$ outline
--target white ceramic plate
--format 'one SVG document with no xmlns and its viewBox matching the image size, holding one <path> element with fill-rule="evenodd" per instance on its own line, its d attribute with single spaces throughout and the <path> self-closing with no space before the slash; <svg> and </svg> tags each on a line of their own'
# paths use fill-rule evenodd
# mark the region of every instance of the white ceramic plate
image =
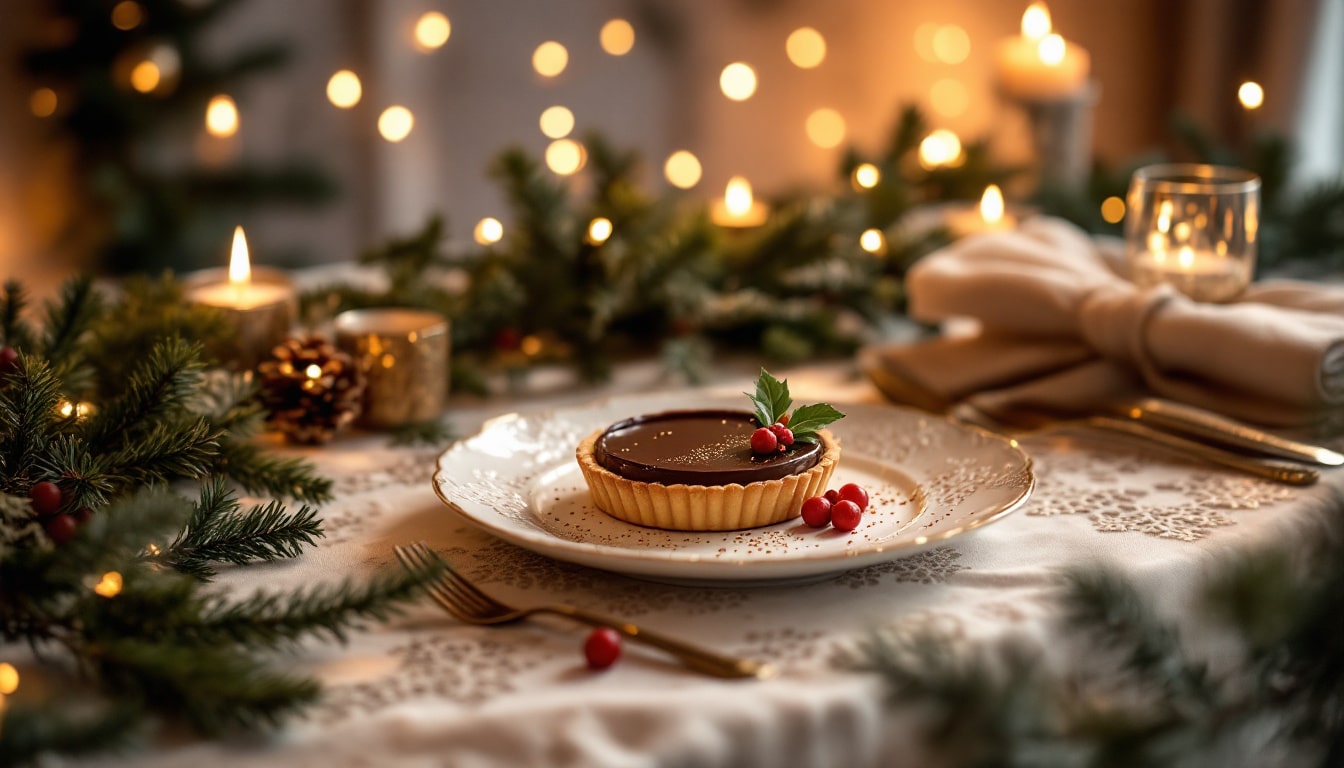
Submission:
<svg viewBox="0 0 1344 768">
<path fill-rule="evenodd" d="M 574 456 L 575 446 L 589 433 L 628 417 L 667 410 L 709 407 L 746 408 L 746 397 L 700 397 L 680 393 L 610 399 L 583 407 L 502 416 L 487 422 L 479 433 L 454 445 L 440 457 L 433 484 L 443 502 L 494 535 L 525 548 L 561 560 L 656 580 L 693 583 L 742 583 L 813 578 L 911 554 L 958 537 L 1001 518 L 1022 506 L 1035 487 L 1030 459 L 1016 444 L 996 435 L 908 409 L 883 405 L 840 405 L 847 417 L 829 427 L 840 439 L 843 453 L 831 487 L 857 481 L 870 492 L 870 505 L 859 528 L 851 533 L 809 527 L 797 519 L 762 528 L 724 532 L 665 531 L 633 525 L 607 516 L 592 503 Z"/>
</svg>

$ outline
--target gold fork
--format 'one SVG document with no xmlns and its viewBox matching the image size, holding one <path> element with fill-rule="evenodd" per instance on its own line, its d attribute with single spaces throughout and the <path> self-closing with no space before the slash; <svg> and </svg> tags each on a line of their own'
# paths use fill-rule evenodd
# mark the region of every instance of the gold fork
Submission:
<svg viewBox="0 0 1344 768">
<path fill-rule="evenodd" d="M 514 622 L 538 613 L 563 616 L 596 627 L 608 627 L 633 640 L 659 648 L 675 656 L 690 668 L 721 678 L 767 678 L 775 675 L 775 669 L 769 664 L 721 655 L 639 627 L 563 604 L 546 605 L 520 609 L 510 607 L 487 595 L 454 570 L 448 562 L 422 541 L 408 546 L 395 545 L 394 552 L 405 568 L 416 573 L 440 569 L 441 575 L 432 581 L 428 588 L 429 594 L 449 613 L 465 623 L 481 625 L 496 625 Z"/>
</svg>

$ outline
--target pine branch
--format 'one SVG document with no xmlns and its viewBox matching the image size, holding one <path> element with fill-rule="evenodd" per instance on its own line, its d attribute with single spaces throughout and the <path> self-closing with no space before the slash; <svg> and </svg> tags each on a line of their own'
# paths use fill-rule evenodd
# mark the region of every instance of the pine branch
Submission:
<svg viewBox="0 0 1344 768">
<path fill-rule="evenodd" d="M 121 490 L 183 478 L 198 478 L 208 473 L 219 450 L 219 434 L 202 418 L 161 425 L 146 434 L 139 435 L 134 443 L 127 444 L 106 458 L 106 473 L 117 478 L 116 489 Z"/>
<path fill-rule="evenodd" d="M 336 641 L 345 641 L 349 631 L 363 628 L 368 621 L 386 622 L 405 603 L 420 597 L 425 585 L 442 571 L 440 567 L 412 572 L 401 569 L 390 570 L 377 574 L 362 584 L 347 581 L 284 595 L 259 592 L 239 603 L 219 603 L 204 612 L 198 625 L 177 627 L 180 634 L 204 645 L 233 643 L 238 645 L 271 647 L 287 645 L 309 635 L 325 635 Z"/>
<path fill-rule="evenodd" d="M 40 346 L 40 351 L 52 367 L 59 370 L 69 370 L 76 361 L 71 359 L 74 355 L 79 341 L 105 309 L 102 299 L 94 290 L 92 277 L 81 276 L 72 279 L 63 285 L 60 298 L 47 304 Z"/>
<path fill-rule="evenodd" d="M 0 386 L 0 456 L 4 456 L 2 489 L 20 495 L 24 494 L 35 480 L 41 455 L 56 433 L 59 419 L 58 408 L 61 398 L 59 380 L 42 358 L 21 353 L 15 370 L 4 377 L 4 386 Z"/>
<path fill-rule="evenodd" d="M 96 660 L 98 670 L 111 689 L 153 704 L 159 710 L 179 713 L 199 729 L 210 734 L 218 734 L 231 728 L 251 728 L 276 725 L 315 700 L 320 692 L 318 684 L 311 680 L 272 672 L 262 667 L 244 651 L 232 646 L 214 647 L 124 638 L 108 640 L 98 652 Z"/>
<path fill-rule="evenodd" d="M 27 304 L 27 295 L 23 287 L 18 281 L 10 280 L 5 282 L 3 292 L 0 296 L 0 329 L 5 345 L 21 350 L 32 350 L 35 346 L 35 335 L 33 330 L 23 318 L 23 313 Z"/>
<path fill-rule="evenodd" d="M 229 439 L 220 441 L 218 455 L 210 468 L 211 472 L 226 475 L 250 493 L 256 495 L 267 495 L 292 499 L 313 504 L 325 503 L 333 498 L 331 480 L 317 474 L 313 467 L 301 458 L 277 456 L 265 450 L 259 444 Z"/>
<path fill-rule="evenodd" d="M 442 420 L 436 419 L 403 425 L 393 430 L 391 437 L 391 444 L 395 446 L 436 445 L 446 445 L 456 439 L 456 432 L 452 426 Z"/>
<path fill-rule="evenodd" d="M 160 558 L 162 562 L 203 579 L 214 576 L 213 562 L 238 564 L 297 557 L 305 547 L 313 544 L 324 534 L 315 510 L 305 505 L 292 514 L 278 502 L 253 507 L 246 512 L 240 512 L 240 506 L 219 477 L 203 485 L 201 497 L 186 528 L 175 542 L 166 549 Z"/>
<path fill-rule="evenodd" d="M 4 724 L 0 731 L 0 766 L 19 766 L 35 764 L 46 753 L 58 753 L 72 757 L 90 756 L 107 753 L 124 752 L 143 741 L 147 712 L 135 702 L 120 700 L 103 704 L 91 715 L 84 713 L 72 715 L 69 701 L 53 702 L 44 706 L 32 706 L 21 703 L 8 704 L 4 713 Z"/>
<path fill-rule="evenodd" d="M 186 407 L 202 385 L 200 347 L 187 342 L 179 336 L 171 336 L 156 343 L 147 359 L 135 368 L 119 393 L 108 400 L 90 420 L 86 433 L 87 440 L 100 449 L 111 451 L 130 449 L 129 443 L 134 436 L 150 432 L 163 423 L 165 415 Z"/>
</svg>

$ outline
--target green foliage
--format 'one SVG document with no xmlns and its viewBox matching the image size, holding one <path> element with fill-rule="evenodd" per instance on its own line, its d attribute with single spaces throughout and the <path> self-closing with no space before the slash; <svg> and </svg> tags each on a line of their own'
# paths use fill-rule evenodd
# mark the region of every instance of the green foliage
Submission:
<svg viewBox="0 0 1344 768">
<path fill-rule="evenodd" d="M 762 367 L 753 393 L 746 393 L 755 407 L 755 416 L 758 423 L 763 426 L 774 425 L 788 416 L 787 425 L 797 442 L 812 443 L 817 442 L 816 431 L 844 417 L 844 414 L 828 404 L 820 403 L 801 406 L 789 414 L 793 403 L 786 380 L 779 380 Z"/>
<path fill-rule="evenodd" d="M 889 631 L 873 636 L 847 658 L 848 665 L 880 675 L 893 702 L 914 707 L 925 744 L 958 765 L 1179 766 L 1339 765 L 1344 756 L 1344 664 L 1337 650 L 1344 630 L 1344 541 L 1337 517 L 1318 535 L 1295 539 L 1292 551 L 1276 548 L 1247 553 L 1227 562 L 1198 589 L 1191 621 L 1201 621 L 1206 648 L 1217 647 L 1217 664 L 1199 654 L 1182 634 L 1182 624 L 1159 614 L 1152 597 L 1114 570 L 1090 569 L 1067 573 L 1059 595 L 1059 627 L 1051 642 L 1063 650 L 1048 663 L 1035 645 L 1018 637 L 971 645 L 934 630 Z M 1224 633 L 1210 646 L 1208 631 Z"/>
<path fill-rule="evenodd" d="M 0 378 L 0 596 L 0 642 L 26 641 L 57 684 L 36 686 L 37 696 L 9 703 L 0 737 L 0 762 L 27 763 L 48 752 L 76 755 L 124 746 L 159 722 L 181 719 L 206 733 L 276 724 L 311 703 L 320 692 L 314 681 L 274 670 L 264 654 L 315 636 L 340 641 L 364 623 L 385 619 L 435 573 L 402 571 L 288 592 L 265 592 L 233 601 L 205 586 L 220 566 L 297 557 L 323 535 L 320 519 L 311 505 L 290 510 L 279 500 L 243 506 L 233 488 L 316 503 L 331 498 L 331 484 L 302 459 L 272 455 L 254 438 L 265 420 L 252 383 L 243 377 L 204 367 L 200 347 L 175 333 L 183 328 L 211 329 L 216 319 L 182 305 L 180 290 L 171 280 L 135 282 L 116 298 L 104 298 L 82 279 L 73 281 L 46 308 L 41 327 L 26 324 L 22 287 L 10 284 L 0 298 L 0 342 L 18 347 L 18 363 Z M 63 495 L 59 514 L 82 518 L 72 539 L 56 545 L 26 498 L 34 483 L 54 481 Z M 194 503 L 175 490 L 195 483 L 200 493 Z"/>
</svg>

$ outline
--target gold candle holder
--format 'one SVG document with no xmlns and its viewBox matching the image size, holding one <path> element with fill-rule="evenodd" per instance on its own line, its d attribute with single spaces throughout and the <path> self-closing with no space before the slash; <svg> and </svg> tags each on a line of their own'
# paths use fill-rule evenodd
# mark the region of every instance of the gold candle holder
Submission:
<svg viewBox="0 0 1344 768">
<path fill-rule="evenodd" d="M 449 388 L 450 337 L 448 320 L 438 313 L 409 308 L 382 308 L 346 311 L 337 316 L 334 321 L 337 346 L 350 355 L 366 377 L 363 409 L 359 422 L 363 427 L 390 428 L 437 419 L 444 409 Z"/>
<path fill-rule="evenodd" d="M 249 283 L 230 282 L 229 271 L 223 268 L 204 270 L 187 275 L 183 280 L 187 298 L 193 302 L 214 307 L 224 313 L 233 332 L 230 337 L 206 351 L 217 358 L 227 367 L 239 370 L 252 370 L 260 362 L 268 358 L 273 348 L 287 339 L 298 315 L 298 293 L 287 274 L 280 270 L 258 267 L 251 270 Z"/>
</svg>

